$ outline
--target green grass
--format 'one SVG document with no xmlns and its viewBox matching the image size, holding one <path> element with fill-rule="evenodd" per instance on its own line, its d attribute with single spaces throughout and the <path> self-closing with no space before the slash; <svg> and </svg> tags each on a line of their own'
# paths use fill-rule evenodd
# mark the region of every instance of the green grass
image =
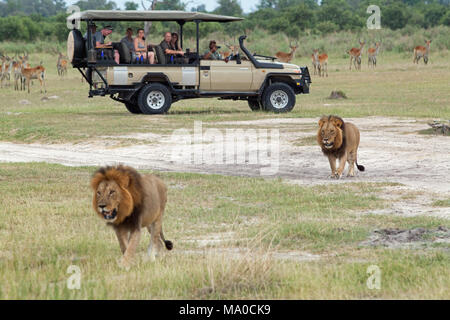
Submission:
<svg viewBox="0 0 450 320">
<path fill-rule="evenodd" d="M 148 234 L 142 237 L 136 264 L 127 272 L 117 267 L 120 252 L 114 232 L 100 221 L 91 207 L 91 192 L 88 181 L 95 168 L 87 167 L 76 168 L 38 163 L 22 164 L 0 164 L 0 193 L 2 197 L 2 211 L 0 224 L 0 298 L 5 299 L 174 299 L 184 298 L 189 299 L 272 298 L 276 299 L 413 298 L 425 299 L 432 298 L 448 299 L 450 257 L 445 247 L 436 246 L 418 250 L 394 250 L 359 246 L 360 241 L 366 238 L 373 229 L 449 226 L 448 220 L 426 217 L 405 218 L 389 215 L 369 215 L 370 210 L 382 207 L 386 204 L 376 195 L 387 185 L 382 183 L 361 183 L 345 184 L 338 188 L 330 186 L 303 187 L 286 184 L 280 180 L 180 173 L 158 173 L 169 187 L 168 202 L 164 223 L 166 237 L 174 241 L 175 248 L 152 264 L 142 259 L 149 240 Z M 369 290 L 366 285 L 367 275 L 366 270 L 369 265 L 378 265 L 382 273 L 381 290 Z M 82 273 L 81 290 L 67 290 L 66 283 L 68 277 L 67 268 L 71 265 L 79 266 Z M 285 252 L 306 252 L 321 256 L 318 260 L 306 262 L 277 259 L 276 255 Z M 191 239 L 212 239 L 215 235 L 233 233 L 229 241 L 203 247 Z M 224 252 L 220 249 L 242 250 L 242 255 Z"/>
<path fill-rule="evenodd" d="M 151 132 L 169 135 L 176 128 L 192 128 L 194 120 L 202 121 L 205 128 L 212 126 L 211 122 L 292 117 L 306 117 L 317 118 L 324 114 L 337 114 L 343 117 L 392 116 L 445 120 L 450 118 L 449 98 L 450 67 L 449 52 L 431 52 L 429 66 L 413 65 L 409 53 L 384 53 L 379 56 L 379 67 L 375 70 L 368 70 L 365 63 L 361 72 L 348 70 L 348 60 L 341 55 L 330 55 L 329 62 L 330 77 L 324 79 L 314 76 L 310 95 L 297 95 L 297 105 L 291 113 L 279 115 L 259 112 L 251 112 L 246 102 L 221 101 L 216 99 L 198 99 L 181 101 L 174 104 L 168 115 L 152 116 L 133 115 L 127 112 L 124 106 L 108 98 L 97 97 L 93 99 L 87 98 L 88 86 L 81 83 L 79 72 L 70 68 L 68 78 L 60 80 L 56 74 L 56 58 L 46 54 L 31 54 L 31 64 L 36 65 L 42 58 L 47 69 L 47 96 L 57 95 L 59 99 L 42 101 L 43 94 L 39 94 L 39 85 L 36 80 L 30 95 L 25 92 L 16 92 L 11 88 L 0 89 L 2 96 L 0 103 L 0 141 L 64 143 L 100 139 L 106 135 L 131 134 L 137 132 Z M 345 100 L 327 100 L 332 90 L 343 90 L 349 98 Z M 310 56 L 301 56 L 294 59 L 294 63 L 311 66 Z M 20 100 L 30 100 L 30 105 L 20 104 Z M 315 126 L 315 120 L 310 123 Z"/>
<path fill-rule="evenodd" d="M 433 202 L 433 206 L 442 207 L 450 207 L 450 199 L 446 199 L 444 200 L 437 200 Z"/>
</svg>

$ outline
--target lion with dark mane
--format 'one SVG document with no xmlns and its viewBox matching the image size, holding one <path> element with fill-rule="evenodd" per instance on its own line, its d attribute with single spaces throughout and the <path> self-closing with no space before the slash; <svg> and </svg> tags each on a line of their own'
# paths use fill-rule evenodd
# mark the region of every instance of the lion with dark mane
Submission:
<svg viewBox="0 0 450 320">
<path fill-rule="evenodd" d="M 113 228 L 117 236 L 123 256 L 120 262 L 121 266 L 128 268 L 133 261 L 136 249 L 138 246 L 141 234 L 141 228 L 146 227 L 151 235 L 150 245 L 148 249 L 148 254 L 151 260 L 155 260 L 155 255 L 159 253 L 163 242 L 168 250 L 172 249 L 173 245 L 171 241 L 165 240 L 162 228 L 162 220 L 167 198 L 167 189 L 163 181 L 154 175 L 141 175 L 134 169 L 127 166 L 120 165 L 111 167 L 110 166 L 101 168 L 94 173 L 91 182 L 92 189 L 94 190 L 93 205 L 95 212 Z"/>
<path fill-rule="evenodd" d="M 353 123 L 345 122 L 342 118 L 332 115 L 324 116 L 318 121 L 319 129 L 317 135 L 317 141 L 321 148 L 324 155 L 327 156 L 330 164 L 331 172 L 331 178 L 340 178 L 344 170 L 347 161 L 349 164 L 348 176 L 354 177 L 354 165 L 355 163 L 359 171 L 364 171 L 365 170 L 364 166 L 357 164 L 357 152 L 360 140 L 360 134 L 358 129 Z M 339 159 L 339 166 L 336 170 L 336 159 Z"/>
</svg>

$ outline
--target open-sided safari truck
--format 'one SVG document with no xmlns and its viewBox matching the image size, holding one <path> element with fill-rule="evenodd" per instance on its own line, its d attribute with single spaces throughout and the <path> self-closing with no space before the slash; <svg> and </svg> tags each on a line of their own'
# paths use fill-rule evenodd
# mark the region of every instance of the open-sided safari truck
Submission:
<svg viewBox="0 0 450 320">
<path fill-rule="evenodd" d="M 74 68 L 78 69 L 86 79 L 90 86 L 89 97 L 109 95 L 113 99 L 125 104 L 126 108 L 132 113 L 159 114 L 167 112 L 172 103 L 181 99 L 213 97 L 236 100 L 247 100 L 251 110 L 264 110 L 276 112 L 289 112 L 295 107 L 296 94 L 309 93 L 310 77 L 307 67 L 300 67 L 296 65 L 277 62 L 275 58 L 250 53 L 244 45 L 245 36 L 239 37 L 239 45 L 242 56 L 238 53 L 223 60 L 204 60 L 199 53 L 199 24 L 203 22 L 219 22 L 224 23 L 242 20 L 241 18 L 194 12 L 169 11 L 95 11 L 76 12 L 67 18 L 69 22 L 82 21 L 87 22 L 87 39 L 83 38 L 80 30 L 74 29 L 70 31 L 67 44 L 68 57 Z M 157 64 L 140 63 L 133 61 L 125 45 L 114 43 L 111 49 L 106 48 L 98 49 L 94 48 L 91 27 L 97 21 L 176 21 L 180 29 L 180 44 L 183 49 L 183 25 L 187 22 L 194 22 L 196 26 L 196 49 L 186 53 L 183 59 L 166 60 L 166 56 L 159 46 L 153 48 L 157 60 Z M 115 63 L 113 52 L 107 50 L 118 50 L 120 57 L 120 64 Z"/>
</svg>

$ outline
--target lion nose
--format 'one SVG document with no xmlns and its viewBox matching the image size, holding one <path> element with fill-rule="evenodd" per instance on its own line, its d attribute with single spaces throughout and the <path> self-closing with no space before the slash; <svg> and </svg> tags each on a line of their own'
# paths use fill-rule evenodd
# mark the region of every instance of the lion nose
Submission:
<svg viewBox="0 0 450 320">
<path fill-rule="evenodd" d="M 101 209 L 103 209 L 107 206 L 105 205 L 98 205 L 98 207 Z"/>
</svg>

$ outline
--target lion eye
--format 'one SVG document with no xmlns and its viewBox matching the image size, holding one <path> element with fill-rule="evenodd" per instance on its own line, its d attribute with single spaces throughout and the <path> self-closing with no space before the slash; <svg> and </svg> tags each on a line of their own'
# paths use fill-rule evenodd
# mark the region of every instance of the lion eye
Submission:
<svg viewBox="0 0 450 320">
<path fill-rule="evenodd" d="M 97 193 L 98 197 L 100 194 L 100 192 L 98 190 Z"/>
<path fill-rule="evenodd" d="M 109 192 L 109 195 L 113 195 L 115 192 L 116 191 L 112 190 Z"/>
</svg>

